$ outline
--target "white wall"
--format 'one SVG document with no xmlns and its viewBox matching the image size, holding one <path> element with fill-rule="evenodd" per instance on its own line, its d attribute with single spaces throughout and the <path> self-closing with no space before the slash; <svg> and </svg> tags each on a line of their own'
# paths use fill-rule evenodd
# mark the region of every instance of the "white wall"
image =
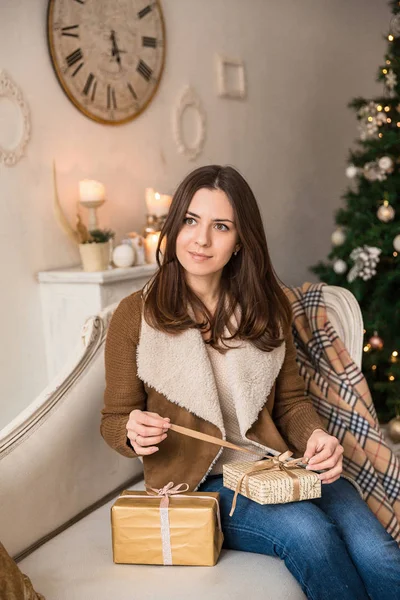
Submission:
<svg viewBox="0 0 400 600">
<path fill-rule="evenodd" d="M 329 252 L 334 210 L 341 203 L 340 196 L 346 184 L 344 169 L 347 152 L 357 134 L 355 116 L 346 106 L 352 96 L 377 94 L 380 90 L 373 77 L 386 49 L 381 34 L 387 30 L 390 15 L 386 0 L 278 0 L 162 0 L 167 32 L 167 59 L 161 86 L 149 107 L 137 120 L 119 127 L 102 126 L 84 117 L 65 96 L 53 72 L 46 43 L 46 0 L 0 0 L 0 68 L 6 69 L 23 90 L 32 114 L 32 138 L 25 158 L 13 168 L 0 167 L 0 254 L 2 258 L 0 306 L 2 342 L 0 346 L 0 428 L 10 421 L 46 384 L 44 349 L 38 285 L 35 278 L 37 271 L 78 264 L 78 251 L 57 226 L 52 213 L 52 159 L 57 159 L 60 195 L 68 215 L 73 218 L 79 180 L 86 177 L 101 180 L 107 188 L 109 201 L 101 210 L 101 224 L 117 230 L 117 242 L 126 231 L 141 228 L 145 215 L 144 187 L 151 186 L 166 192 L 172 191 L 184 175 L 197 166 L 210 163 L 229 163 L 239 168 L 252 187 L 261 206 L 273 261 L 280 277 L 291 286 L 316 279 L 306 269 Z M 207 111 L 208 129 L 204 153 L 193 163 L 177 153 L 171 132 L 171 113 L 178 94 L 186 82 L 195 86 Z M 213 64 L 215 52 L 245 59 L 249 94 L 246 102 L 217 98 Z M 10 133 L 7 127 L 10 106 L 0 102 L 0 145 Z"/>
</svg>

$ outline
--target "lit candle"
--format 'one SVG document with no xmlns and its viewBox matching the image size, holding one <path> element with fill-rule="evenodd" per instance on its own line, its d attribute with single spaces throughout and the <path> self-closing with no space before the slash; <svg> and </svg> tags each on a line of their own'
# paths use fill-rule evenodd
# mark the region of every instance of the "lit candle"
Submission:
<svg viewBox="0 0 400 600">
<path fill-rule="evenodd" d="M 156 232 L 152 233 L 148 233 L 144 241 L 145 245 L 145 255 L 147 263 L 156 263 L 156 251 L 158 244 L 160 232 Z"/>
<path fill-rule="evenodd" d="M 101 202 L 105 200 L 105 189 L 104 185 L 97 181 L 85 179 L 79 182 L 80 198 L 81 202 L 89 203 L 93 202 Z"/>
<path fill-rule="evenodd" d="M 165 194 L 161 194 L 157 192 L 154 192 L 153 188 L 146 188 L 146 192 L 145 197 L 146 200 L 147 212 L 149 215 L 153 215 L 157 217 L 161 217 L 167 214 L 169 210 L 172 199 L 172 196 Z"/>
</svg>

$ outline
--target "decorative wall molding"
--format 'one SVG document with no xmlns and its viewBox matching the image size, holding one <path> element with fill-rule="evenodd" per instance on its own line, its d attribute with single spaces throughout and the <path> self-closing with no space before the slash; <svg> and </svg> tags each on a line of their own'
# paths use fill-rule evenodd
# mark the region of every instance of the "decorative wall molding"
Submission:
<svg viewBox="0 0 400 600">
<path fill-rule="evenodd" d="M 242 60 L 228 57 L 216 54 L 216 70 L 218 95 L 221 97 L 225 97 L 235 99 L 244 99 L 247 94 L 247 89 L 244 63 Z M 228 70 L 234 70 L 234 82 L 228 82 Z"/>
<path fill-rule="evenodd" d="M 27 145 L 30 139 L 31 129 L 30 111 L 21 89 L 12 79 L 10 75 L 4 70 L 0 70 L 0 102 L 2 97 L 8 99 L 19 107 L 22 118 L 22 133 L 19 142 L 14 148 L 10 149 L 3 148 L 0 143 L 0 162 L 8 166 L 14 166 L 23 156 Z"/>
<path fill-rule="evenodd" d="M 202 152 L 206 135 L 206 114 L 198 95 L 192 87 L 188 85 L 183 90 L 178 100 L 178 103 L 173 116 L 173 131 L 175 142 L 180 153 L 186 156 L 192 161 Z M 184 113 L 189 108 L 194 108 L 196 112 L 197 116 L 198 131 L 196 139 L 193 145 L 189 146 L 184 139 L 182 121 Z"/>
</svg>

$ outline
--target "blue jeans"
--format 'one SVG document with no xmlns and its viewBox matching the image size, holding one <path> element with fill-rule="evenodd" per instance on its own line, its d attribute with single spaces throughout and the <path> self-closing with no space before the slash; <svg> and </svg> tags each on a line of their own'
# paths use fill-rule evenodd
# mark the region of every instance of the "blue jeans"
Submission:
<svg viewBox="0 0 400 600">
<path fill-rule="evenodd" d="M 307 598 L 314 600 L 400 600 L 400 548 L 361 498 L 357 490 L 348 480 L 341 478 L 330 484 L 321 484 L 322 494 L 321 498 L 283 504 L 261 505 L 239 494 L 235 512 L 231 518 L 229 514 L 234 492 L 222 486 L 222 476 L 208 476 L 197 491 L 215 491 L 220 493 L 220 507 L 225 548 L 276 556 L 284 560 L 286 566 L 300 584 Z"/>
</svg>

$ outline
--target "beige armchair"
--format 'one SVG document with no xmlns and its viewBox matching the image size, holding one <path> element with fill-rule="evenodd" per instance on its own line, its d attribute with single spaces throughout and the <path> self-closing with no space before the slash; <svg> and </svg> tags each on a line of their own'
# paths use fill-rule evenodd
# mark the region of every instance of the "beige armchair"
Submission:
<svg viewBox="0 0 400 600">
<path fill-rule="evenodd" d="M 121 489 L 144 489 L 141 460 L 124 458 L 109 448 L 101 437 L 99 430 L 104 388 L 104 344 L 109 322 L 116 305 L 112 305 L 86 322 L 74 356 L 55 380 L 16 418 L 0 432 L 0 539 L 21 570 L 30 577 L 35 588 L 49 600 L 101 600 L 135 598 L 149 600 L 159 596 L 176 600 L 185 598 L 219 600 L 251 596 L 252 600 L 300 600 L 305 598 L 300 586 L 279 558 L 227 550 L 223 550 L 218 564 L 213 568 L 189 567 L 166 567 L 134 565 L 115 565 L 112 560 L 110 517 L 110 508 Z M 325 285 L 324 295 L 330 319 L 357 364 L 361 364 L 363 326 L 360 309 L 353 295 L 343 288 Z"/>
</svg>

